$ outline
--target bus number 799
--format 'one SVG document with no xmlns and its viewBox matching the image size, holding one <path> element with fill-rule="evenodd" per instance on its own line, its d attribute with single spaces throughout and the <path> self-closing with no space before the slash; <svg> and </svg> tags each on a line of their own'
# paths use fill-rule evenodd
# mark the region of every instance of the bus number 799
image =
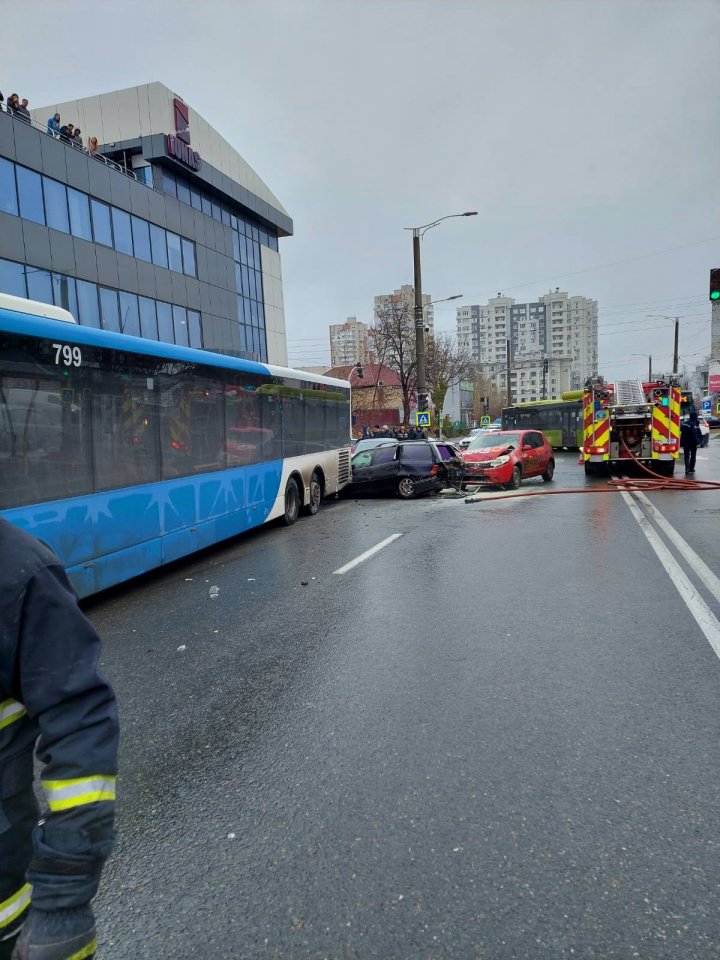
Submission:
<svg viewBox="0 0 720 960">
<path fill-rule="evenodd" d="M 56 343 L 51 344 L 56 349 L 55 362 L 58 366 L 61 362 L 66 366 L 81 366 L 82 360 L 81 351 L 79 347 L 73 347 Z"/>
</svg>

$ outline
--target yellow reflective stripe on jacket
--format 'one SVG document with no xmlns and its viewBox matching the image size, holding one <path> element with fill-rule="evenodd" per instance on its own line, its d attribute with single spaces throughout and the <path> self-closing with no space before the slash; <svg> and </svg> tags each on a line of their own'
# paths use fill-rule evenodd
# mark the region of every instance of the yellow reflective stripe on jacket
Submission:
<svg viewBox="0 0 720 960">
<path fill-rule="evenodd" d="M 47 797 L 48 803 L 51 811 L 56 812 L 87 804 L 103 801 L 115 801 L 116 792 L 115 788 L 116 778 L 112 776 L 93 775 L 88 777 L 64 780 L 42 781 Z"/>
<path fill-rule="evenodd" d="M 0 930 L 10 924 L 30 905 L 32 886 L 26 883 L 14 894 L 6 900 L 0 903 Z"/>
<path fill-rule="evenodd" d="M 0 729 L 6 727 L 15 721 L 26 715 L 26 710 L 23 704 L 16 700 L 12 699 L 8 699 L 0 702 Z"/>
<path fill-rule="evenodd" d="M 97 950 L 97 938 L 93 938 L 88 944 L 67 958 L 67 960 L 85 960 L 88 958 L 93 957 Z"/>
</svg>

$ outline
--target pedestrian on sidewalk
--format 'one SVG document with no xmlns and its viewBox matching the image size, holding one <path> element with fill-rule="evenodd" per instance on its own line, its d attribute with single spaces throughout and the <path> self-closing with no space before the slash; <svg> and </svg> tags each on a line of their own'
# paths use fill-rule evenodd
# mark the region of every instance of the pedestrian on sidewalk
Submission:
<svg viewBox="0 0 720 960">
<path fill-rule="evenodd" d="M 0 648 L 0 960 L 67 960 L 93 957 L 97 949 L 95 925 L 91 902 L 97 891 L 103 866 L 113 844 L 118 735 L 117 710 L 113 691 L 97 667 L 101 641 L 89 620 L 84 616 L 63 567 L 51 551 L 17 527 L 0 518 Z M 48 808 L 41 819 L 33 787 L 33 757 L 41 766 L 41 780 Z"/>
<path fill-rule="evenodd" d="M 697 413 L 693 410 L 682 424 L 681 431 L 680 444 L 684 451 L 685 467 L 685 475 L 694 475 L 695 470 L 697 447 L 702 441 L 702 436 L 699 425 Z"/>
</svg>

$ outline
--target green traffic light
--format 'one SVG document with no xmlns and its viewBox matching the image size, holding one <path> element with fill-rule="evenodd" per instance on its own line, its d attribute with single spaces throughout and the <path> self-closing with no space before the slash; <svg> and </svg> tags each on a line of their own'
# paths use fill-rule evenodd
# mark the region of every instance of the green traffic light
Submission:
<svg viewBox="0 0 720 960">
<path fill-rule="evenodd" d="M 720 298 L 720 290 L 713 290 L 710 295 L 710 299 L 713 300 L 719 300 Z"/>
</svg>

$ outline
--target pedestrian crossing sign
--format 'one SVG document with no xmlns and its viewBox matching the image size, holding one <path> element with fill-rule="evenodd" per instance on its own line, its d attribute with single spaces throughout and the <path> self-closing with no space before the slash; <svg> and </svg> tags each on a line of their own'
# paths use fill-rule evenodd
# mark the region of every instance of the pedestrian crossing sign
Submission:
<svg viewBox="0 0 720 960">
<path fill-rule="evenodd" d="M 490 417 L 488 416 L 482 416 L 480 421 L 482 426 L 486 426 L 490 424 Z"/>
<path fill-rule="evenodd" d="M 417 426 L 424 427 L 430 427 L 430 415 L 429 411 L 418 411 L 416 417 L 417 415 Z"/>
</svg>

